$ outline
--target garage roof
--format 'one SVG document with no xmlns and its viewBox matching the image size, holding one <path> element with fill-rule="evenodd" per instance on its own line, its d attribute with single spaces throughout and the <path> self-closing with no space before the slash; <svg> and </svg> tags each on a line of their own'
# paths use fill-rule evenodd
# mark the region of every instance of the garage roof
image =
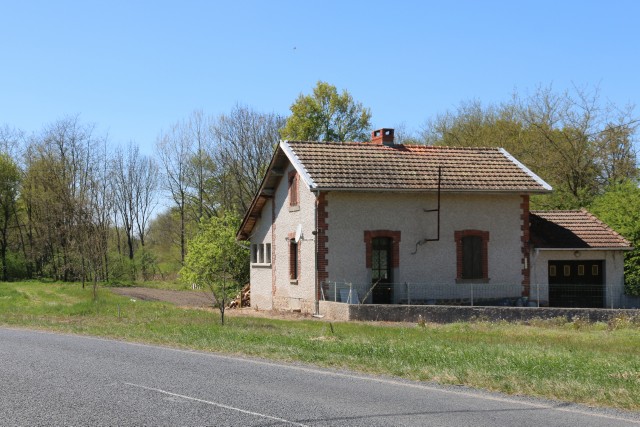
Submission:
<svg viewBox="0 0 640 427">
<path fill-rule="evenodd" d="M 628 250 L 632 249 L 631 243 L 585 209 L 579 210 L 557 211 L 532 211 L 530 215 L 530 230 L 532 243 L 537 248 L 560 249 L 607 249 Z"/>
</svg>

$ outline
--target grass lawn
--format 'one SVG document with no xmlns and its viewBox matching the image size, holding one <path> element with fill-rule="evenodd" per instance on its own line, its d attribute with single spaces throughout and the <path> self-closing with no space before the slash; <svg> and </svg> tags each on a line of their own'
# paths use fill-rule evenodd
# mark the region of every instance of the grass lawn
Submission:
<svg viewBox="0 0 640 427">
<path fill-rule="evenodd" d="M 98 302 L 93 302 L 90 286 L 83 290 L 79 284 L 23 283 L 0 283 L 0 325 L 25 327 L 99 336 L 202 350 L 263 357 L 275 360 L 304 362 L 326 367 L 349 369 L 367 373 L 391 375 L 416 380 L 465 385 L 512 394 L 521 394 L 601 406 L 640 410 L 640 320 L 620 318 L 608 323 L 588 324 L 584 322 L 545 321 L 532 325 L 478 322 L 443 325 L 419 325 L 409 324 L 386 326 L 358 323 L 330 323 L 316 320 L 288 321 L 249 317 L 228 317 L 226 326 L 219 325 L 219 312 L 180 309 L 166 303 L 138 301 L 114 295 L 107 289 L 100 289 Z"/>
</svg>

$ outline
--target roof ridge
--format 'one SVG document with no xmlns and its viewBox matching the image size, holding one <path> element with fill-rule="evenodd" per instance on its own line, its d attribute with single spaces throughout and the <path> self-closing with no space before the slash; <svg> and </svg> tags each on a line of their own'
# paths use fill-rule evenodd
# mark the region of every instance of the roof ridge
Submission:
<svg viewBox="0 0 640 427">
<path fill-rule="evenodd" d="M 325 141 L 303 140 L 285 140 L 282 142 L 293 143 L 318 144 L 327 145 L 331 144 L 340 145 L 349 145 L 363 147 L 393 147 L 420 148 L 426 148 L 442 150 L 449 150 L 472 151 L 476 150 L 489 151 L 499 151 L 502 147 L 494 146 L 481 146 L 475 147 L 457 146 L 439 145 L 417 144 L 400 144 L 386 145 L 369 141 Z"/>
</svg>

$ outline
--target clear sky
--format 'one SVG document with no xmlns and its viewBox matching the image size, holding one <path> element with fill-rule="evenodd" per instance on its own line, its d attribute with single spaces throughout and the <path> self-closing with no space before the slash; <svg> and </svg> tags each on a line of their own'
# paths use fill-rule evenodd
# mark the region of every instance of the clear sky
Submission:
<svg viewBox="0 0 640 427">
<path fill-rule="evenodd" d="M 197 109 L 215 115 L 228 112 L 237 102 L 259 110 L 287 115 L 291 104 L 300 93 L 309 93 L 319 79 L 346 90 L 372 110 L 374 127 L 392 127 L 404 122 L 408 129 L 417 129 L 430 117 L 474 98 L 488 104 L 508 100 L 514 89 L 522 93 L 550 83 L 556 90 L 587 85 L 600 87 L 602 97 L 620 105 L 640 103 L 640 1 L 433 1 L 232 1 L 172 1 L 99 0 L 65 1 L 0 0 L 0 122 L 32 133 L 65 116 L 79 114 L 82 122 L 96 124 L 99 132 L 108 134 L 112 144 L 136 141 L 150 154 L 159 133 Z"/>
</svg>

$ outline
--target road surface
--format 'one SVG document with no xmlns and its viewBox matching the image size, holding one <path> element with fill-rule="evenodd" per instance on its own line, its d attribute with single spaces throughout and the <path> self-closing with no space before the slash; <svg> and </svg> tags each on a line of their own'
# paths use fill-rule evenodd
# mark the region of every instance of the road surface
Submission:
<svg viewBox="0 0 640 427">
<path fill-rule="evenodd" d="M 449 387 L 321 369 L 306 366 L 122 342 L 97 338 L 13 329 L 0 328 L 0 425 L 200 425 L 233 426 L 503 426 L 640 426 L 640 414 L 609 410 L 594 410 L 582 406 L 511 397 L 463 388 Z"/>
</svg>

